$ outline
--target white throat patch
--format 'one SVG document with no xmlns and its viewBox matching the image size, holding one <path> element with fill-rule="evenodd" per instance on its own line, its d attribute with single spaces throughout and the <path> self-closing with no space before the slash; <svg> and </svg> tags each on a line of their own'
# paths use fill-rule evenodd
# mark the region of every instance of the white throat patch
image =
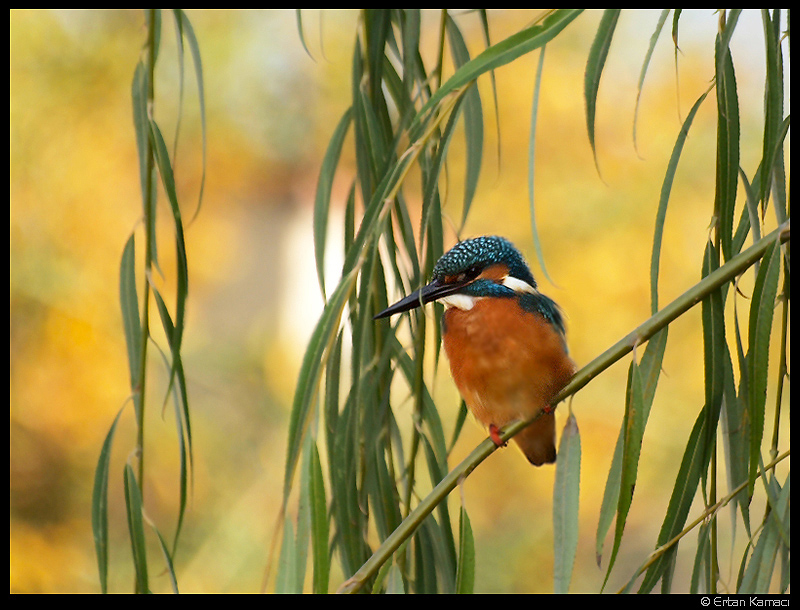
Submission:
<svg viewBox="0 0 800 610">
<path fill-rule="evenodd" d="M 507 276 L 502 279 L 502 284 L 518 293 L 524 293 L 537 294 L 537 290 L 525 281 L 511 276 Z"/>
<path fill-rule="evenodd" d="M 455 307 L 462 310 L 470 310 L 473 308 L 476 301 L 479 297 L 475 297 L 463 294 L 453 294 L 439 299 L 439 301 L 447 307 Z"/>
</svg>

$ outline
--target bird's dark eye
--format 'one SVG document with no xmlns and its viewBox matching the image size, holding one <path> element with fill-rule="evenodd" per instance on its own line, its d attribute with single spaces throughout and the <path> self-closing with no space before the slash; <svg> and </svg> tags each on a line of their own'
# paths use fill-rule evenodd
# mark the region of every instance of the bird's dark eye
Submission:
<svg viewBox="0 0 800 610">
<path fill-rule="evenodd" d="M 478 277 L 481 272 L 481 266 L 472 266 L 463 271 L 453 275 L 446 276 L 445 279 L 446 283 L 450 283 L 461 284 L 470 282 Z"/>
<path fill-rule="evenodd" d="M 457 275 L 457 281 L 459 282 L 468 281 L 472 281 L 479 276 L 481 271 L 480 267 L 476 266 L 472 266 L 463 272 Z"/>
</svg>

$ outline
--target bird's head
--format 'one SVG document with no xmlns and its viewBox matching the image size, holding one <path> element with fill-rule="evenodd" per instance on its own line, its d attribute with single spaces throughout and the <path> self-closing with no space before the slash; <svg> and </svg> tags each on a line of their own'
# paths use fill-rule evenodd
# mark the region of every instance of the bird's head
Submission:
<svg viewBox="0 0 800 610">
<path fill-rule="evenodd" d="M 488 297 L 509 297 L 525 293 L 536 294 L 536 283 L 523 257 L 510 241 L 500 236 L 482 236 L 460 242 L 442 256 L 434 266 L 432 281 L 376 315 L 376 319 L 411 310 L 423 304 L 436 301 L 465 310 L 471 309 L 476 299 Z"/>
</svg>

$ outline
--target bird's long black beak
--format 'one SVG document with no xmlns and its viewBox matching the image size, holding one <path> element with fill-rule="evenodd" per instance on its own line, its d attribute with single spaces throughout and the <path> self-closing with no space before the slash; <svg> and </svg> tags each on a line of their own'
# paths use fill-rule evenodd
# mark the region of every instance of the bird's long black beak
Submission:
<svg viewBox="0 0 800 610">
<path fill-rule="evenodd" d="M 431 283 L 410 294 L 381 312 L 374 316 L 374 319 L 381 319 L 399 313 L 411 310 L 422 305 L 457 292 L 469 282 L 447 283 L 434 279 Z"/>
</svg>

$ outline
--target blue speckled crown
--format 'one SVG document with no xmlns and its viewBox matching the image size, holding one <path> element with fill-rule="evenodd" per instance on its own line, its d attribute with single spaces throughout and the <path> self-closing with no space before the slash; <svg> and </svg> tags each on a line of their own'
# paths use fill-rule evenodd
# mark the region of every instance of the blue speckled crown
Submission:
<svg viewBox="0 0 800 610">
<path fill-rule="evenodd" d="M 508 266 L 510 275 L 526 282 L 533 288 L 537 286 L 532 274 L 521 254 L 509 240 L 499 236 L 484 236 L 461 241 L 439 259 L 433 269 L 433 277 L 439 279 L 461 273 L 474 266 L 485 267 L 494 264 L 502 263 Z"/>
</svg>

